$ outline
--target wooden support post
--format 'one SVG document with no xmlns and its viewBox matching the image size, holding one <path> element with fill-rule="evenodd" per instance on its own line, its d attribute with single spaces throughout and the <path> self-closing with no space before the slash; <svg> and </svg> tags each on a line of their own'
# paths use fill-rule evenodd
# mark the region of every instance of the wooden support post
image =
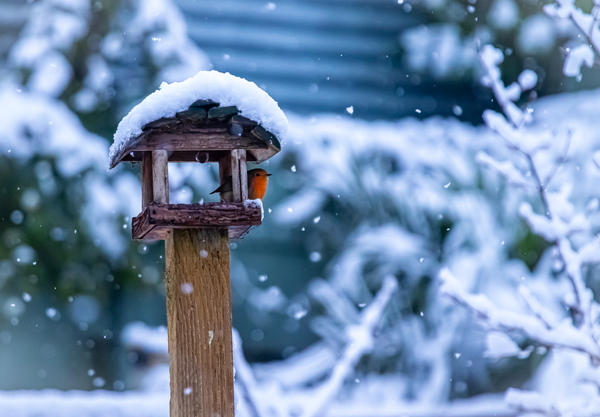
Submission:
<svg viewBox="0 0 600 417">
<path fill-rule="evenodd" d="M 224 152 L 221 156 L 219 163 L 219 172 L 220 184 L 222 184 L 232 175 L 231 164 L 231 152 Z M 221 197 L 221 202 L 225 202 L 222 195 Z"/>
<path fill-rule="evenodd" d="M 169 204 L 169 193 L 168 170 L 168 155 L 166 150 L 156 150 L 152 152 L 152 159 L 153 191 L 153 201 L 156 203 L 165 204 Z"/>
<path fill-rule="evenodd" d="M 233 194 L 233 202 L 241 202 L 247 200 L 248 196 L 247 174 L 246 161 L 246 150 L 238 149 L 231 151 L 231 162 Z"/>
<path fill-rule="evenodd" d="M 152 204 L 154 196 L 153 195 L 153 177 L 152 156 L 152 152 L 145 151 L 147 152 L 143 152 L 142 159 L 142 212 L 148 205 Z"/>
<path fill-rule="evenodd" d="M 166 277 L 171 396 L 170 417 L 234 417 L 234 393 L 231 318 L 229 251 L 227 229 L 174 229 L 166 244 Z"/>
</svg>

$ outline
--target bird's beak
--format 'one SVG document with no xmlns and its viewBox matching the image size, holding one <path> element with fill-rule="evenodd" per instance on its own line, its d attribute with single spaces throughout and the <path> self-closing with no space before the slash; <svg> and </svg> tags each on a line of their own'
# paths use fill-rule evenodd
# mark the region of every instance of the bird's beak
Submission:
<svg viewBox="0 0 600 417">
<path fill-rule="evenodd" d="M 271 176 L 273 174 L 266 174 L 267 177 Z"/>
</svg>

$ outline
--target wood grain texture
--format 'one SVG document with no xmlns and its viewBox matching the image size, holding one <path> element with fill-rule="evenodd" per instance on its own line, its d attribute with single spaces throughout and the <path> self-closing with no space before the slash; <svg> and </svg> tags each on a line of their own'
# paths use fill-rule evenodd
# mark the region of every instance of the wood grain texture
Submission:
<svg viewBox="0 0 600 417">
<path fill-rule="evenodd" d="M 142 159 L 142 210 L 153 202 L 153 175 L 152 156 L 152 152 L 143 152 Z"/>
<path fill-rule="evenodd" d="M 198 162 L 202 163 L 209 162 L 219 162 L 223 153 L 230 152 L 228 151 L 168 151 L 169 158 L 169 162 L 184 163 L 194 163 Z M 124 156 L 121 162 L 130 162 L 134 163 L 138 162 L 142 162 L 142 154 L 146 151 L 135 151 Z M 251 152 L 247 152 L 247 162 L 255 162 L 256 158 Z M 207 162 L 205 153 L 209 154 Z"/>
<path fill-rule="evenodd" d="M 247 200 L 248 196 L 247 174 L 246 157 L 246 150 L 242 149 L 238 149 L 231 151 L 232 182 L 233 188 L 233 201 L 240 202 Z"/>
<path fill-rule="evenodd" d="M 153 242 L 161 240 L 166 241 L 172 232 L 174 228 L 173 227 L 157 226 L 150 225 L 147 231 L 144 236 L 139 238 L 133 236 L 133 240 L 144 241 L 149 242 Z M 230 240 L 236 240 L 243 239 L 249 232 L 254 226 L 229 226 L 227 228 Z"/>
<path fill-rule="evenodd" d="M 191 120 L 175 120 L 170 125 L 168 120 L 157 123 L 157 127 L 150 128 L 129 142 L 110 162 L 110 167 L 114 168 L 120 161 L 140 161 L 142 157 L 135 154 L 143 151 L 166 150 L 170 153 L 169 160 L 173 162 L 195 162 L 188 152 L 207 151 L 211 152 L 226 151 L 237 149 L 246 149 L 249 153 L 247 159 L 261 162 L 268 159 L 280 151 L 280 146 L 276 138 L 271 134 L 258 126 L 248 123 L 233 123 L 244 127 L 241 136 L 231 134 L 229 129 L 234 121 L 231 117 L 231 123 L 227 120 L 209 120 L 202 122 Z"/>
<path fill-rule="evenodd" d="M 153 191 L 153 202 L 163 204 L 169 204 L 169 192 L 168 169 L 168 155 L 166 150 L 154 150 L 152 153 Z"/>
<path fill-rule="evenodd" d="M 228 178 L 228 177 L 232 175 L 232 162 L 231 151 L 227 151 L 222 153 L 219 162 L 219 180 L 220 178 L 219 184 L 223 184 Z M 224 203 L 226 202 L 223 195 L 221 195 L 221 202 Z"/>
<path fill-rule="evenodd" d="M 232 136 L 225 127 L 223 132 L 206 129 L 200 130 L 196 132 L 176 133 L 166 132 L 152 132 L 148 134 L 144 141 L 139 143 L 135 150 L 145 150 L 162 149 L 175 151 L 176 150 L 230 150 L 239 148 L 248 149 L 266 149 L 267 145 L 259 139 L 252 137 Z"/>
<path fill-rule="evenodd" d="M 137 216 L 132 219 L 132 239 L 137 240 L 164 240 L 169 230 L 176 228 L 230 228 L 230 238 L 238 238 L 244 235 L 251 226 L 257 226 L 261 224 L 261 207 L 253 203 L 247 204 L 243 202 L 235 203 L 176 204 L 151 204 Z"/>
<path fill-rule="evenodd" d="M 229 251 L 227 231 L 223 229 L 175 229 L 166 243 L 166 284 L 171 392 L 170 417 L 234 417 L 233 361 L 232 351 Z"/>
</svg>

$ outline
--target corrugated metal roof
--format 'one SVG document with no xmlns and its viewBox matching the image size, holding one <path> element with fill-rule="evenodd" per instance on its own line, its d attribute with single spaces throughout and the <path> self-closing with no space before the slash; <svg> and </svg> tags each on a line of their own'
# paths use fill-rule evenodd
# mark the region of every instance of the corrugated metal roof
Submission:
<svg viewBox="0 0 600 417">
<path fill-rule="evenodd" d="M 459 92 L 460 86 L 445 85 L 438 88 L 425 80 L 414 85 L 399 63 L 399 33 L 424 21 L 422 16 L 414 12 L 406 13 L 396 0 L 283 0 L 270 3 L 264 0 L 176 0 L 188 22 L 190 36 L 209 56 L 216 70 L 228 72 L 255 82 L 269 93 L 284 109 L 306 114 L 321 112 L 345 113 L 346 107 L 353 106 L 354 116 L 370 119 L 395 119 L 408 115 L 423 117 L 437 113 L 450 114 L 453 103 L 470 99 Z M 1 0 L 0 5 L 0 67 L 6 64 L 5 57 L 27 18 L 30 4 L 21 0 Z M 133 64 L 112 69 L 120 75 L 116 79 L 126 81 L 125 102 L 144 90 L 147 80 L 144 71 Z"/>
<path fill-rule="evenodd" d="M 17 37 L 28 16 L 29 9 L 29 5 L 22 0 L 2 0 L 0 3 L 0 68 L 1 68 L 10 49 Z"/>
<path fill-rule="evenodd" d="M 399 51 L 398 34 L 406 28 L 421 23 L 422 19 L 413 13 L 406 14 L 396 0 L 289 0 L 270 3 L 263 0 L 177 0 L 188 22 L 190 36 L 210 57 L 216 70 L 229 72 L 256 82 L 286 109 L 304 113 L 321 111 L 344 112 L 347 107 L 354 106 L 355 116 L 373 118 L 396 118 L 413 111 L 423 97 L 413 93 L 414 87 L 398 67 L 393 65 L 393 55 Z M 407 94 L 402 96 L 395 93 L 401 85 Z"/>
</svg>

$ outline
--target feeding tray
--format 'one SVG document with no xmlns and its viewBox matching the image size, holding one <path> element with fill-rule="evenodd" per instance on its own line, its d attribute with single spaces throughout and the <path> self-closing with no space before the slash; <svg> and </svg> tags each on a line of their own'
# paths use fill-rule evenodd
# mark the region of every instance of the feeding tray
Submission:
<svg viewBox="0 0 600 417">
<path fill-rule="evenodd" d="M 132 220 L 132 235 L 135 240 L 165 240 L 172 228 L 204 228 L 208 227 L 229 228 L 229 239 L 240 239 L 249 231 L 252 226 L 259 226 L 261 222 L 261 207 L 255 204 L 249 204 L 244 202 L 230 203 L 180 204 L 151 204 L 144 209 L 142 213 Z"/>
</svg>

